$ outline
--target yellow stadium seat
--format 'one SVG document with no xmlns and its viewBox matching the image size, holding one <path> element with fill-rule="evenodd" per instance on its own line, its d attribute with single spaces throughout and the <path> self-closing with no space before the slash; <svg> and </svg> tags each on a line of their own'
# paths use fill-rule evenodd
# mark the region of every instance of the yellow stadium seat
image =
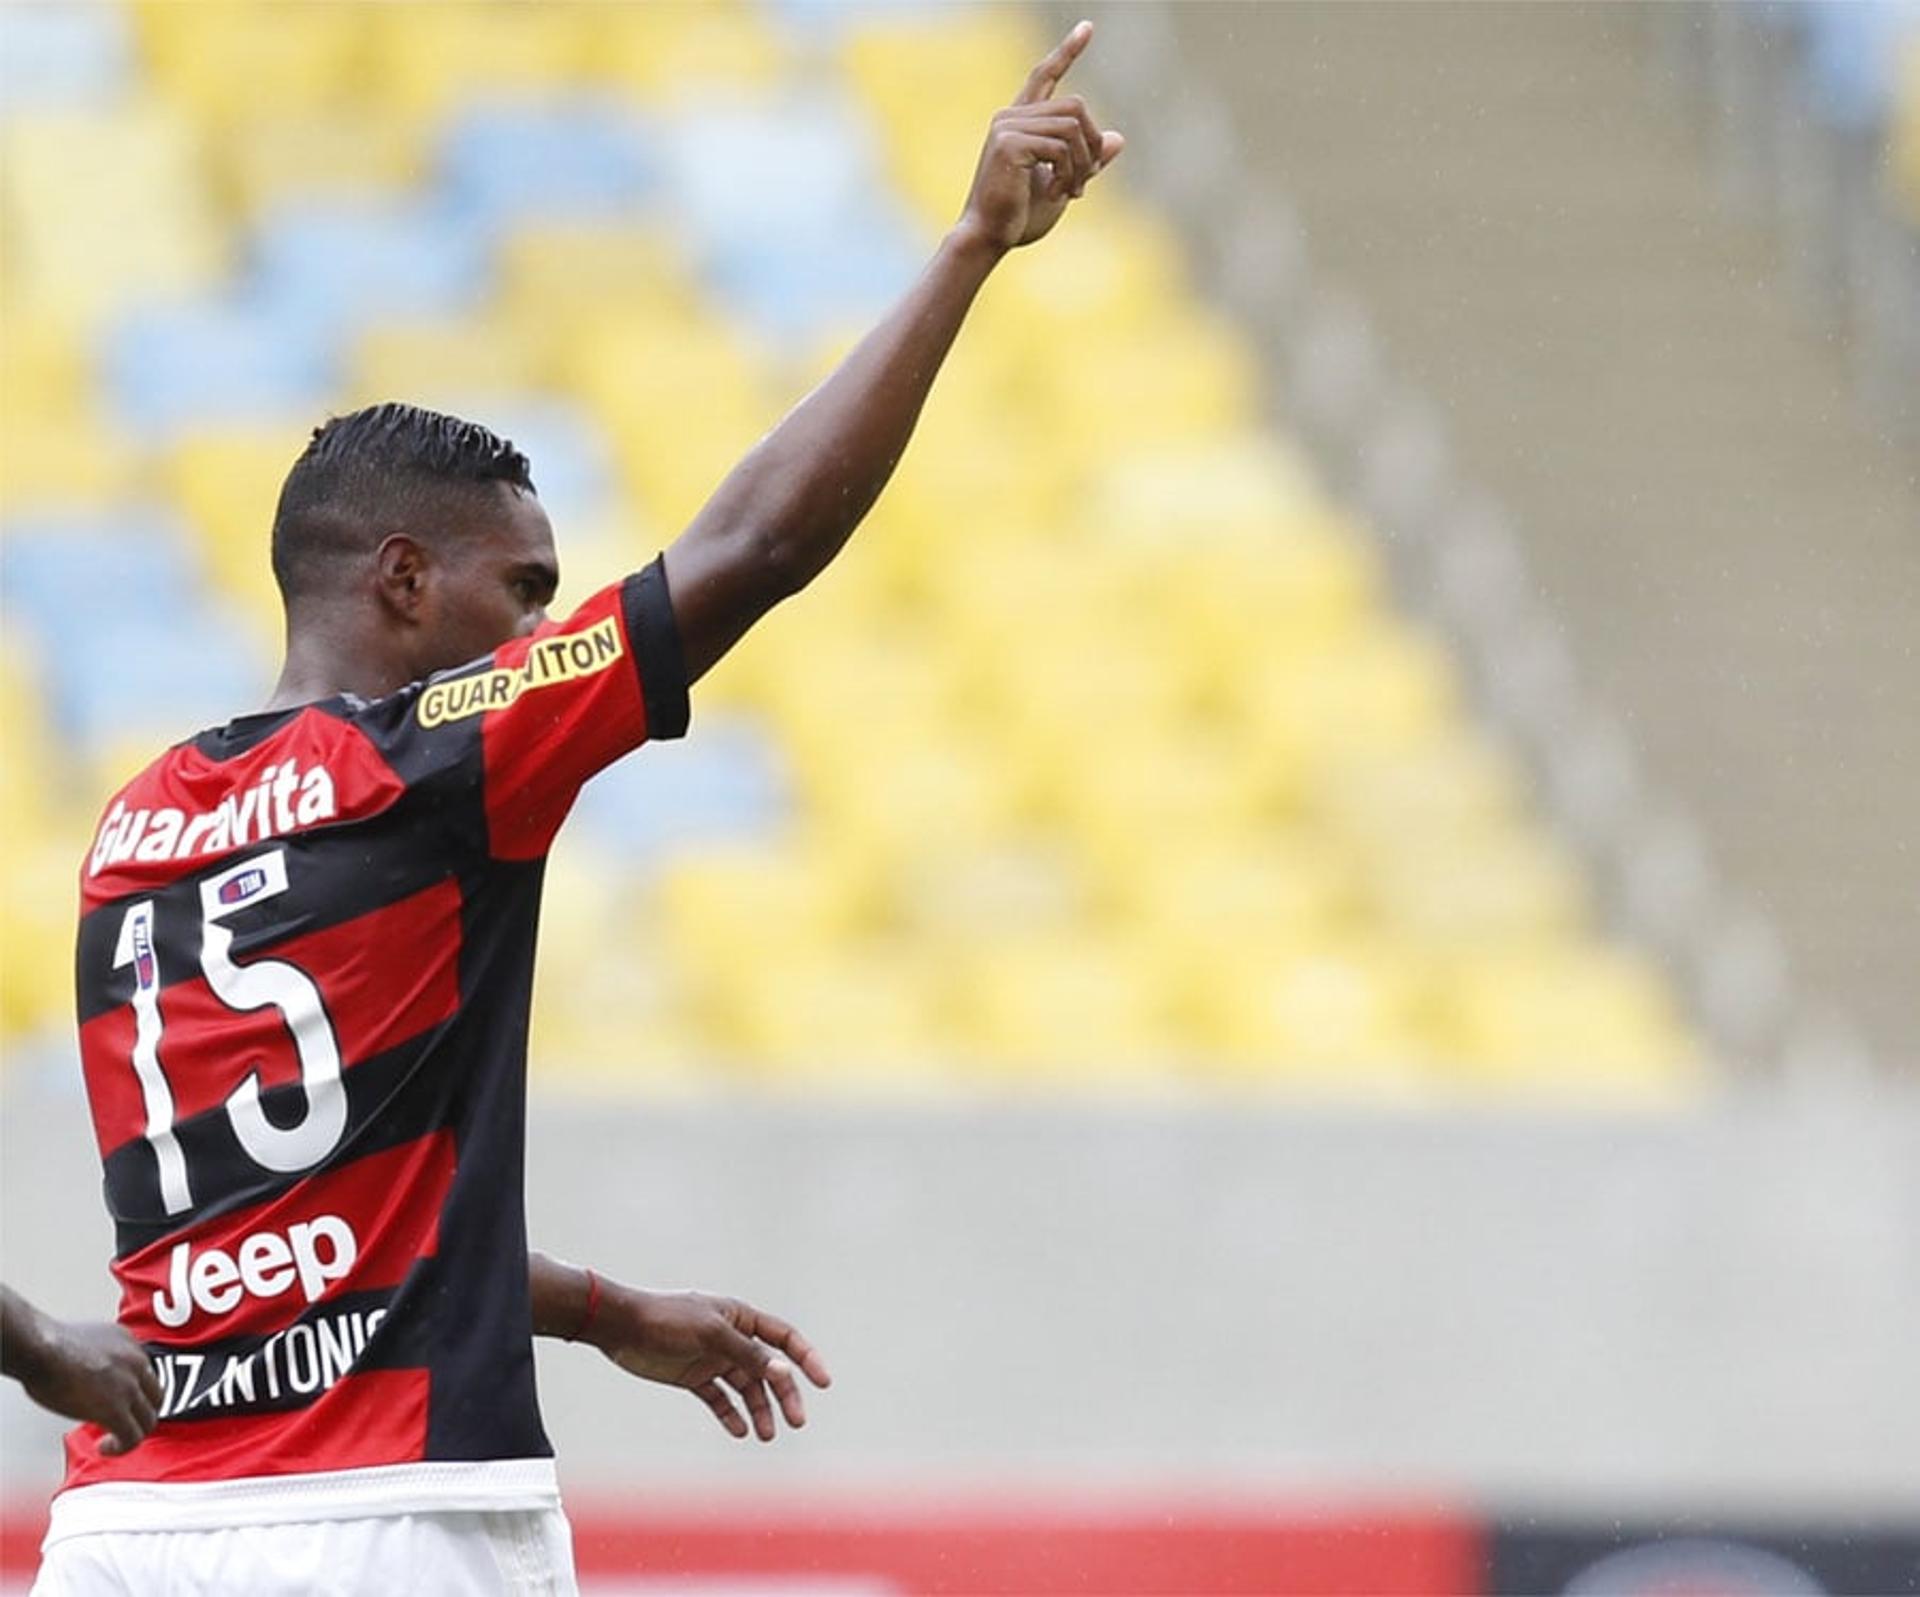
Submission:
<svg viewBox="0 0 1920 1597">
<path fill-rule="evenodd" d="M 1315 771 L 1311 781 L 1310 813 L 1334 833 L 1370 847 L 1392 848 L 1406 840 L 1426 838 L 1441 846 L 1451 837 L 1519 827 L 1526 779 L 1509 755 L 1466 727 L 1443 726 L 1428 739 L 1406 747 L 1366 750 Z"/>
<path fill-rule="evenodd" d="M 1030 934 L 1014 927 L 954 956 L 955 1000 L 949 1019 L 958 1051 L 972 1070 L 991 1079 L 1034 1086 L 1062 1083 L 1108 1087 L 1166 1080 L 1182 1059 L 1171 974 L 1147 947 L 1090 935 Z"/>
<path fill-rule="evenodd" d="M 375 92 L 406 113 L 424 118 L 441 115 L 463 96 L 478 92 L 559 93 L 592 80 L 596 42 L 594 8 L 567 0 L 542 0 L 541 4 L 519 4 L 509 0 L 477 0 L 464 4 L 367 6 L 373 27 L 370 44 Z"/>
<path fill-rule="evenodd" d="M 841 53 L 846 76 L 888 129 L 887 152 L 898 185 L 929 227 L 945 227 L 958 213 L 989 117 L 1015 97 L 1049 41 L 1024 10 L 1010 6 L 928 9 L 908 16 L 864 23 L 848 31 Z"/>
<path fill-rule="evenodd" d="M 1467 1085 L 1587 1092 L 1612 1089 L 1628 1094 L 1682 1091 L 1699 1079 L 1699 1060 L 1660 975 L 1641 958 L 1612 948 L 1568 946 L 1489 952 L 1458 959 L 1445 982 L 1441 1030 L 1455 1077 Z"/>
<path fill-rule="evenodd" d="M 912 936 L 945 956 L 963 948 L 984 946 L 1003 936 L 1069 936 L 1085 922 L 1092 896 L 1081 864 L 1055 839 L 1009 831 L 999 838 L 971 839 L 928 838 L 925 850 L 904 860 L 892 884 L 895 921 Z"/>
<path fill-rule="evenodd" d="M 123 501 L 134 495 L 144 482 L 145 462 L 139 451 L 115 430 L 87 415 L 63 416 L 35 411 L 15 413 L 10 405 L 0 428 L 0 509 L 10 512 L 81 506 L 96 507 Z"/>
<path fill-rule="evenodd" d="M 1371 840 L 1367 878 L 1368 898 L 1381 924 L 1402 936 L 1435 944 L 1498 943 L 1571 937 L 1584 928 L 1588 907 L 1586 880 L 1571 858 L 1538 830 L 1515 828 L 1479 834 L 1412 833 L 1398 840 L 1382 836 Z"/>
<path fill-rule="evenodd" d="M 825 945 L 874 928 L 874 886 L 855 869 L 857 863 L 796 840 L 784 842 L 684 848 L 665 864 L 651 894 L 671 955 L 693 994 L 724 978 L 729 966 L 777 957 L 779 949 Z"/>
<path fill-rule="evenodd" d="M 338 106 L 351 97 L 363 76 L 369 25 L 378 8 L 352 4 L 268 5 L 255 0 L 145 0 L 136 10 L 142 44 L 156 83 L 170 99 L 210 123 L 223 125 L 261 111 L 284 113 Z"/>
<path fill-rule="evenodd" d="M 711 1050 L 685 1020 L 685 1005 L 674 966 L 648 919 L 630 913 L 637 890 L 575 838 L 565 838 L 550 859 L 544 885 L 542 926 L 535 981 L 546 1000 L 534 1007 L 531 1055 L 540 1085 L 574 1084 L 613 1090 L 659 1092 L 692 1086 L 707 1067 Z"/>
<path fill-rule="evenodd" d="M 9 120 L 0 136 L 0 206 L 5 212 L 11 291 L 8 317 L 47 317 L 63 331 L 84 330 L 136 298 L 159 299 L 188 293 L 212 282 L 225 267 L 228 252 L 203 179 L 198 142 L 178 110 L 155 101 L 140 101 L 100 113 L 67 111 L 22 114 Z"/>
<path fill-rule="evenodd" d="M 64 826 L 27 837 L 9 835 L 3 848 L 7 890 L 0 902 L 0 1037 L 15 1038 L 37 1034 L 70 1034 L 73 1023 L 73 939 L 79 868 L 92 839 Z"/>
<path fill-rule="evenodd" d="M 427 130 L 419 122 L 395 116 L 379 106 L 355 105 L 348 109 L 290 110 L 261 109 L 219 140 L 213 151 L 216 174 L 228 201 L 243 215 L 257 213 L 282 200 L 295 197 L 355 195 L 403 190 L 425 184 L 430 170 Z"/>
<path fill-rule="evenodd" d="M 656 226 L 612 226 L 595 223 L 549 223 L 508 233 L 497 250 L 501 315 L 530 347 L 561 369 L 561 358 L 573 340 L 593 337 L 589 323 L 671 327 L 703 316 L 698 285 L 683 245 L 668 228 Z"/>
<path fill-rule="evenodd" d="M 271 568 L 271 532 L 281 486 L 308 441 L 305 427 L 273 426 L 193 435 L 174 447 L 166 463 L 167 478 L 176 502 L 197 533 L 209 572 L 270 639 L 279 639 L 280 603 Z"/>
<path fill-rule="evenodd" d="M 830 946 L 796 946 L 750 970 L 742 970 L 715 1022 L 714 1048 L 764 1079 L 793 1082 L 811 1089 L 856 1089 L 866 1093 L 915 1087 L 944 1072 L 946 1049 L 939 1027 L 943 973 L 926 955 L 896 941 L 869 941 Z"/>
<path fill-rule="evenodd" d="M 1241 685 L 1242 711 L 1250 731 L 1270 753 L 1305 760 L 1309 765 L 1347 759 L 1362 751 L 1416 746 L 1430 739 L 1457 709 L 1457 682 L 1448 656 L 1429 637 L 1402 624 L 1379 616 L 1322 647 L 1295 654 L 1278 638 L 1273 655 L 1251 667 Z"/>
<path fill-rule="evenodd" d="M 1183 304 L 1188 295 L 1181 244 L 1168 223 L 1132 203 L 1122 191 L 1107 190 L 1088 209 L 1076 209 L 1048 237 L 1045 248 L 1026 252 L 981 297 L 976 322 L 970 321 L 968 337 L 1013 341 L 1042 359 L 1074 360 L 1083 340 L 1106 340 L 1147 325 L 1169 308 Z M 955 178 L 964 178 L 968 145 L 944 152 Z"/>
<path fill-rule="evenodd" d="M 537 386 L 538 359 L 521 327 L 481 318 L 397 322 L 375 325 L 362 334 L 354 350 L 345 403 L 354 405 L 398 398 L 430 405 L 470 404 L 477 395 L 505 395 Z"/>
<path fill-rule="evenodd" d="M 651 101 L 663 103 L 765 92 L 778 84 L 791 63 L 782 37 L 754 7 L 709 0 L 705 3 L 604 6 L 593 57 L 597 73 Z"/>
<path fill-rule="evenodd" d="M 1070 356 L 1041 360 L 1034 373 L 1039 417 L 1084 419 L 1084 425 L 1060 426 L 1048 434 L 1064 460 L 1085 471 L 1143 448 L 1242 433 L 1259 418 L 1261 380 L 1257 361 L 1243 337 L 1218 316 L 1196 305 L 1170 306 L 1131 327 L 1089 333 L 1075 344 Z"/>
<path fill-rule="evenodd" d="M 671 320 L 651 315 L 639 318 L 617 317 L 586 328 L 562 355 L 567 383 L 594 408 L 614 441 L 627 482 L 649 517 L 669 537 L 690 521 L 735 464 L 777 419 L 770 374 L 761 354 L 729 325 L 704 318 Z"/>
<path fill-rule="evenodd" d="M 1200 1025 L 1212 1045 L 1205 1068 L 1226 1078 L 1337 1092 L 1405 1094 L 1418 1091 L 1429 1078 L 1432 1056 L 1428 1022 L 1431 977 L 1421 961 L 1387 942 L 1362 936 L 1305 948 L 1291 940 L 1214 951 L 1197 976 Z"/>
<path fill-rule="evenodd" d="M 1358 930 L 1359 903 L 1352 862 L 1343 850 L 1309 832 L 1249 827 L 1238 832 L 1221 829 L 1140 838 L 1131 856 L 1107 885 L 1113 904 L 1142 930 L 1185 946 L 1209 961 L 1221 950 L 1314 946 Z"/>
</svg>

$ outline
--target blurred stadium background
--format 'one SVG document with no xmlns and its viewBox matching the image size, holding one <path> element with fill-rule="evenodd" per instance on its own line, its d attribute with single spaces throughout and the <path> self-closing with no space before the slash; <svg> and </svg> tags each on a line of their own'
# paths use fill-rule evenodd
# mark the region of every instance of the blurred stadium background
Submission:
<svg viewBox="0 0 1920 1597">
<path fill-rule="evenodd" d="M 616 768 L 590 788 L 552 863 L 539 981 L 528 1202 L 540 1244 L 638 1282 L 733 1290 L 793 1315 L 838 1373 L 807 1432 L 754 1452 L 576 1348 L 543 1349 L 542 1384 L 591 1590 L 1558 1591 L 1611 1555 L 1603 1589 L 1920 1590 L 1920 487 L 1920 6 L 1827 6 L 1107 6 L 1078 87 L 1132 147 L 1058 233 L 991 283 L 894 484 L 844 560 L 701 685 L 692 739 Z M 279 639 L 265 540 L 279 480 L 318 419 L 396 396 L 480 418 L 525 447 L 561 540 L 564 605 L 647 557 L 899 290 L 957 211 L 986 122 L 1071 11 L 1009 5 L 70 3 L 0 10 L 0 561 L 4 561 L 4 1274 L 57 1313 L 108 1314 L 107 1237 L 70 1039 L 72 882 L 104 793 L 161 746 L 263 699 Z M 6 1388 L 0 1554 L 21 1580 L 58 1470 L 58 1425 Z"/>
</svg>

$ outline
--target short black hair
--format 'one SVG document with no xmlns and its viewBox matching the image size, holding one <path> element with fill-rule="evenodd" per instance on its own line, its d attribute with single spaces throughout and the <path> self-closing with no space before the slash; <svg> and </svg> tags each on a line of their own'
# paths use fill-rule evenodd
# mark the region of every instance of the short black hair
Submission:
<svg viewBox="0 0 1920 1597">
<path fill-rule="evenodd" d="M 423 527 L 423 512 L 447 510 L 447 498 L 484 490 L 496 482 L 530 494 L 535 493 L 528 458 L 508 441 L 481 424 L 409 404 L 388 401 L 335 417 L 317 428 L 282 486 L 272 530 L 272 569 L 287 603 L 326 589 L 343 556 L 369 553 L 386 533 Z"/>
</svg>

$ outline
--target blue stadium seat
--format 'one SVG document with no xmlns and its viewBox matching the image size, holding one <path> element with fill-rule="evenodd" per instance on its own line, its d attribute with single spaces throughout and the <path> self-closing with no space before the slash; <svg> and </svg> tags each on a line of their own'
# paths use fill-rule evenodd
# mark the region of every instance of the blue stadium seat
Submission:
<svg viewBox="0 0 1920 1597">
<path fill-rule="evenodd" d="M 9 521 L 0 550 L 6 617 L 45 635 L 110 628 L 143 614 L 179 612 L 191 606 L 200 588 L 186 532 L 170 514 L 155 510 L 102 514 L 44 514 Z"/>
<path fill-rule="evenodd" d="M 452 210 L 491 234 L 518 221 L 589 218 L 632 219 L 659 189 L 654 133 L 636 112 L 615 100 L 585 99 L 562 104 L 481 105 L 470 109 L 446 131 L 441 156 L 443 183 Z"/>
<path fill-rule="evenodd" d="M 1807 38 L 1814 108 L 1823 120 L 1846 131 L 1875 132 L 1886 127 L 1895 99 L 1902 40 L 1920 31 L 1920 0 L 1874 0 L 1870 3 L 1801 5 L 1795 15 Z"/>
<path fill-rule="evenodd" d="M 130 55 L 125 13 L 118 7 L 40 1 L 6 6 L 3 47 L 0 51 L 0 116 L 30 109 L 103 104 L 119 96 L 127 86 Z"/>
<path fill-rule="evenodd" d="M 675 208 L 703 250 L 772 245 L 834 233 L 885 185 L 874 158 L 879 134 L 846 104 L 816 97 L 731 106 L 721 115 L 709 106 L 675 117 L 666 128 L 661 146 L 666 180 Z"/>
<path fill-rule="evenodd" d="M 166 440 L 197 428 L 249 422 L 286 413 L 309 418 L 323 413 L 336 384 L 333 344 L 324 325 L 257 302 L 223 301 L 154 306 L 130 313 L 109 336 L 102 358 L 107 385 L 122 421 L 148 439 Z"/>
<path fill-rule="evenodd" d="M 582 792 L 573 823 L 600 853 L 644 869 L 655 864 L 676 847 L 697 842 L 747 841 L 770 836 L 791 814 L 790 786 L 773 738 L 753 719 L 716 714 L 702 719 L 698 738 L 657 745 L 635 759 L 615 763 L 591 780 Z"/>
<path fill-rule="evenodd" d="M 264 220 L 253 241 L 253 289 L 260 301 L 288 317 L 347 332 L 373 319 L 414 314 L 448 316 L 475 306 L 487 285 L 485 242 L 475 225 L 445 208 L 428 205 L 368 201 L 329 200 L 281 207 Z"/>
<path fill-rule="evenodd" d="M 131 513 L 113 517 L 46 517 L 10 525 L 2 556 L 8 621 L 32 636 L 46 668 L 54 719 L 83 749 L 93 751 L 137 735 L 169 741 L 257 706 L 267 686 L 266 672 L 247 628 L 204 604 L 183 529 L 164 514 Z"/>
<path fill-rule="evenodd" d="M 877 201 L 843 220 L 845 230 L 835 236 L 814 234 L 762 241 L 758 247 L 730 246 L 714 250 L 704 265 L 710 284 L 733 312 L 749 321 L 760 335 L 794 348 L 822 335 L 870 323 L 913 281 L 924 257 L 909 221 L 899 210 Z"/>
</svg>

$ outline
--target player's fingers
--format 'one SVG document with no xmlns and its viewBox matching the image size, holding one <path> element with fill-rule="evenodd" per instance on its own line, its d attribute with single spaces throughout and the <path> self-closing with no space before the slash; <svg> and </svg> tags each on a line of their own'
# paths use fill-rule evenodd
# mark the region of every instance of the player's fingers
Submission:
<svg viewBox="0 0 1920 1597">
<path fill-rule="evenodd" d="M 731 1435 L 743 1440 L 748 1434 L 748 1425 L 737 1407 L 717 1380 L 710 1380 L 691 1390 L 709 1409 Z"/>
<path fill-rule="evenodd" d="M 737 1368 L 726 1373 L 723 1378 L 739 1395 L 745 1403 L 753 1424 L 754 1432 L 763 1442 L 774 1440 L 776 1430 L 772 1405 L 765 1382 L 757 1375 L 744 1368 Z"/>
<path fill-rule="evenodd" d="M 799 1428 L 806 1424 L 806 1415 L 803 1395 L 794 1375 L 792 1364 L 784 1358 L 770 1359 L 766 1367 L 764 1379 L 789 1426 Z"/>
<path fill-rule="evenodd" d="M 104 1422 L 111 1434 L 101 1445 L 101 1452 L 108 1456 L 120 1456 L 138 1445 L 146 1433 L 136 1418 L 130 1411 L 123 1409 Z"/>
<path fill-rule="evenodd" d="M 1046 116 L 1023 116 L 1009 124 L 1017 130 L 1063 141 L 1071 152 L 1066 174 L 1076 183 L 1082 183 L 1093 174 L 1099 146 L 1097 130 L 1093 142 L 1089 142 L 1086 129 L 1079 119 L 1067 114 Z"/>
<path fill-rule="evenodd" d="M 1101 135 L 1101 147 L 1097 170 L 1103 170 L 1116 159 L 1127 144 L 1124 135 L 1116 131 L 1108 130 Z"/>
<path fill-rule="evenodd" d="M 164 1389 L 155 1366 L 149 1361 L 143 1360 L 139 1376 L 140 1390 L 155 1407 L 156 1411 L 163 1396 Z"/>
<path fill-rule="evenodd" d="M 151 1432 L 157 1422 L 157 1405 L 148 1400 L 144 1393 L 136 1392 L 130 1400 L 128 1408 L 139 1429 L 135 1440 L 142 1438 Z"/>
<path fill-rule="evenodd" d="M 1071 148 L 1065 141 L 1033 134 L 1013 133 L 1008 135 L 1004 147 L 1017 167 L 1031 171 L 1044 164 L 1051 168 L 1049 191 L 1059 188 L 1062 174 L 1072 160 Z"/>
<path fill-rule="evenodd" d="M 1013 111 L 1010 115 L 1024 122 L 1030 117 L 1070 118 L 1079 131 L 1079 141 L 1088 153 L 1088 176 L 1098 170 L 1105 135 L 1098 126 L 1083 97 L 1071 95 Z M 1050 127 L 1044 131 L 1059 131 Z"/>
<path fill-rule="evenodd" d="M 765 1342 L 782 1350 L 807 1376 L 816 1386 L 824 1389 L 831 1385 L 832 1378 L 822 1357 L 810 1341 L 796 1327 L 777 1316 L 756 1309 L 748 1329 Z"/>
<path fill-rule="evenodd" d="M 1077 24 L 1053 50 L 1035 66 L 1016 100 L 1015 104 L 1033 104 L 1049 99 L 1058 83 L 1085 48 L 1093 33 L 1093 23 L 1083 20 Z"/>
</svg>

